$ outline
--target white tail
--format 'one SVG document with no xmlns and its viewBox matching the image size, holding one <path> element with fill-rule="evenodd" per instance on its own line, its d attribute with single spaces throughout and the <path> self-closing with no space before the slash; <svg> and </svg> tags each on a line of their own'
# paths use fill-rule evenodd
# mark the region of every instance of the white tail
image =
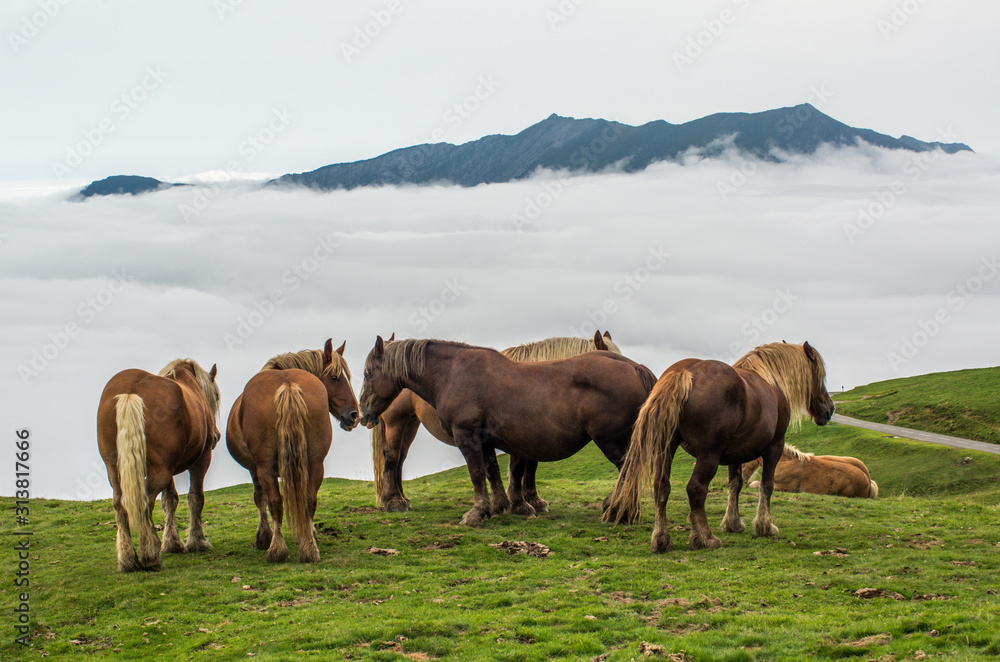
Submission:
<svg viewBox="0 0 1000 662">
<path fill-rule="evenodd" d="M 149 514 L 149 506 L 145 488 L 146 468 L 146 442 L 144 424 L 144 402 L 140 396 L 133 394 L 124 394 L 116 397 L 117 448 L 118 460 L 117 464 L 122 493 L 122 499 L 129 521 L 130 529 L 140 531 Z"/>
</svg>

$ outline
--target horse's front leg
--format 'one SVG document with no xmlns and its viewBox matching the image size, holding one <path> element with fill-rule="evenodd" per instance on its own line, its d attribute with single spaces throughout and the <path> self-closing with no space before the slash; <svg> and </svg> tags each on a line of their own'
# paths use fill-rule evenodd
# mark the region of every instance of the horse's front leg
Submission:
<svg viewBox="0 0 1000 662">
<path fill-rule="evenodd" d="M 504 488 L 495 449 L 491 444 L 483 444 L 483 457 L 486 468 L 486 472 L 492 494 L 491 503 L 491 511 L 493 515 L 498 515 L 511 510 L 511 500 L 508 496 Z"/>
<path fill-rule="evenodd" d="M 744 482 L 743 475 L 740 464 L 734 464 L 729 466 L 728 500 L 726 513 L 722 521 L 722 527 L 724 531 L 735 533 L 741 533 L 745 531 L 745 524 L 739 513 L 739 496 Z"/>
<path fill-rule="evenodd" d="M 523 515 L 530 517 L 535 516 L 535 510 L 531 504 L 526 500 L 523 485 L 526 470 L 531 463 L 516 455 L 510 454 L 508 496 L 510 500 L 510 509 L 513 514 Z"/>
<path fill-rule="evenodd" d="M 211 461 L 212 448 L 210 443 L 206 443 L 205 448 L 202 455 L 189 471 L 190 485 L 187 499 L 190 517 L 185 550 L 189 552 L 200 552 L 212 550 L 212 546 L 204 534 L 202 519 L 202 513 L 204 505 L 204 479 Z"/>
<path fill-rule="evenodd" d="M 774 488 L 774 476 L 777 465 L 782 455 L 784 446 L 783 436 L 766 450 L 763 456 L 762 472 L 759 489 L 759 498 L 756 516 L 753 523 L 756 537 L 777 536 L 780 530 L 772 523 L 770 509 L 770 501 Z"/>
<path fill-rule="evenodd" d="M 488 498 L 486 482 L 486 465 L 483 454 L 483 442 L 479 434 L 465 430 L 455 429 L 453 434 L 457 446 L 465 458 L 474 490 L 474 503 L 472 509 L 465 513 L 460 523 L 464 525 L 479 525 L 491 516 L 491 508 Z"/>
</svg>

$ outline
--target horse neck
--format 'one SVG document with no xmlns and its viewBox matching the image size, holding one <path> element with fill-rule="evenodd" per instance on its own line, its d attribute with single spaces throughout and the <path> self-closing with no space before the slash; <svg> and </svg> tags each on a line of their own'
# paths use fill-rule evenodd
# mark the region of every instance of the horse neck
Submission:
<svg viewBox="0 0 1000 662">
<path fill-rule="evenodd" d="M 437 409 L 437 396 L 442 382 L 441 375 L 445 373 L 459 351 L 467 348 L 441 343 L 430 343 L 425 348 L 424 366 L 421 372 L 410 371 L 408 375 L 399 382 L 402 387 L 408 389 Z"/>
<path fill-rule="evenodd" d="M 207 399 L 197 378 L 190 372 L 186 370 L 179 370 L 174 373 L 173 380 L 180 385 L 187 391 L 187 398 L 193 398 L 204 411 L 208 418 L 212 418 L 213 414 Z"/>
</svg>

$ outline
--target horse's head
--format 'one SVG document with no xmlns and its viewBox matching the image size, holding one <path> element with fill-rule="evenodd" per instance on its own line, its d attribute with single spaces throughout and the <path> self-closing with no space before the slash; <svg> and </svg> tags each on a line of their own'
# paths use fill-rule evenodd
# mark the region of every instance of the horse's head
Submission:
<svg viewBox="0 0 1000 662">
<path fill-rule="evenodd" d="M 817 425 L 823 426 L 828 423 L 834 412 L 835 406 L 825 387 L 825 365 L 821 355 L 806 341 L 802 347 L 810 365 L 812 374 L 811 395 L 808 407 L 809 414 Z"/>
<path fill-rule="evenodd" d="M 352 387 L 350 373 L 343 355 L 346 345 L 346 341 L 337 350 L 333 350 L 332 339 L 328 339 L 323 350 L 323 368 L 320 379 L 327 391 L 329 411 L 331 415 L 337 418 L 342 429 L 349 431 L 358 425 L 360 417 L 358 401 Z"/>
<path fill-rule="evenodd" d="M 374 427 L 381 415 L 399 394 L 402 388 L 396 380 L 383 369 L 383 360 L 385 344 L 381 336 L 378 336 L 375 345 L 367 357 L 364 369 L 364 381 L 360 399 L 362 415 L 361 423 L 370 428 Z M 395 338 L 393 333 L 388 342 L 392 342 Z"/>
</svg>

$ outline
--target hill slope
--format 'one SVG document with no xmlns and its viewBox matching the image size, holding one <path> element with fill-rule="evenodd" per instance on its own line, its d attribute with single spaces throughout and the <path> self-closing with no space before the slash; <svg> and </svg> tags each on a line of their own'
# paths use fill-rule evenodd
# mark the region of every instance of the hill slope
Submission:
<svg viewBox="0 0 1000 662">
<path fill-rule="evenodd" d="M 1000 367 L 953 371 L 879 382 L 855 388 L 836 397 L 838 413 L 870 421 L 895 425 L 993 443 L 1000 443 L 1000 401 L 995 394 L 1000 393 Z"/>
</svg>

